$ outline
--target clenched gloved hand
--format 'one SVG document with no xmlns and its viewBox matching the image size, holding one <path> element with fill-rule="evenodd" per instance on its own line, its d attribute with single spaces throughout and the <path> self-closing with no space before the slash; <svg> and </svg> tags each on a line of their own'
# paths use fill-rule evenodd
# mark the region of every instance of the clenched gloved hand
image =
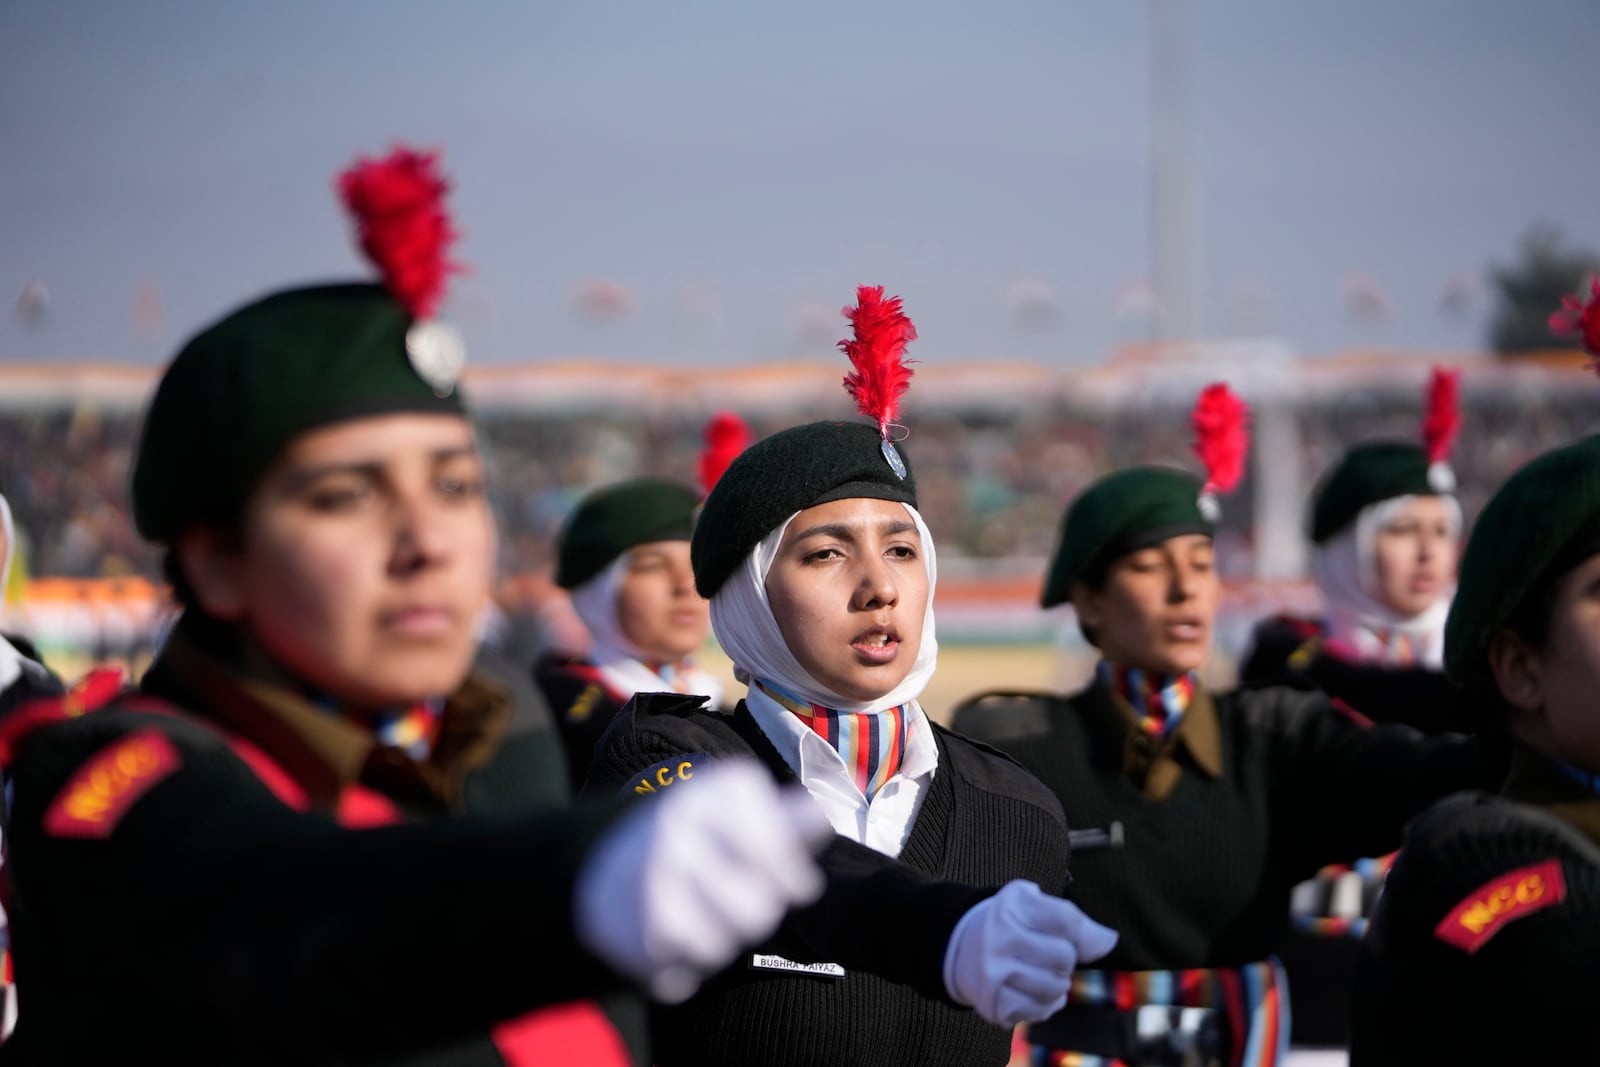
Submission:
<svg viewBox="0 0 1600 1067">
<path fill-rule="evenodd" d="M 972 1007 L 987 1021 L 1006 1027 L 1046 1019 L 1065 1007 L 1076 965 L 1108 955 L 1117 942 L 1117 932 L 1088 918 L 1075 904 L 1043 892 L 1034 882 L 1016 879 L 968 911 L 957 923 L 946 950 L 943 971 L 945 985 L 953 1000 Z"/>
<path fill-rule="evenodd" d="M 780 789 L 765 770 L 749 760 L 715 764 L 631 812 L 596 845 L 577 877 L 574 917 L 579 941 L 616 970 L 639 981 L 658 1000 L 671 1003 L 689 998 L 703 979 L 728 965 L 742 948 L 761 942 L 775 931 L 790 908 L 814 902 L 825 889 L 825 878 L 814 857 L 834 835 L 826 819 L 803 789 Z"/>
</svg>

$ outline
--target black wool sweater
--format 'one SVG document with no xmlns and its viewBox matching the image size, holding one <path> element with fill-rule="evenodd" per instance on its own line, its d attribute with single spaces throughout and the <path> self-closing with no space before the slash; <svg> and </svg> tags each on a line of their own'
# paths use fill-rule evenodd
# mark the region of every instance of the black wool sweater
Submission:
<svg viewBox="0 0 1600 1067">
<path fill-rule="evenodd" d="M 1169 796 L 1152 800 L 1123 768 L 1130 727 L 1107 689 L 1097 684 L 1069 697 L 1046 694 L 997 694 L 975 699 L 958 710 L 957 726 L 1015 755 L 1055 792 L 1076 831 L 1104 830 L 1109 844 L 1075 851 L 1073 898 L 1093 918 L 1120 931 L 1117 947 L 1097 968 L 1132 971 L 1236 966 L 1261 960 L 1271 952 L 1288 923 L 1290 889 L 1320 866 L 1393 850 L 1406 821 L 1443 795 L 1492 782 L 1501 769 L 1469 739 L 1453 735 L 1429 739 L 1399 725 L 1364 728 L 1335 710 L 1323 696 L 1286 689 L 1247 690 L 1214 696 L 1221 773 L 1212 775 L 1181 746 L 1174 755 L 1183 770 Z"/>
<path fill-rule="evenodd" d="M 793 913 L 773 939 L 717 976 L 684 1004 L 653 1010 L 653 1046 L 659 1067 L 823 1064 L 922 1067 L 1006 1064 L 1011 1033 L 952 1003 L 943 987 L 942 966 L 947 939 L 963 913 L 1011 879 L 1029 879 L 1057 894 L 1069 883 L 1066 826 L 1058 803 L 1042 785 L 1007 756 L 934 726 L 940 760 L 899 860 L 838 837 L 821 858 L 830 884 L 821 902 Z M 643 693 L 622 710 L 598 748 L 586 790 L 603 795 L 692 787 L 693 767 L 731 757 L 756 758 L 782 782 L 796 778 L 741 703 L 732 714 L 705 710 L 697 698 Z M 842 977 L 755 966 L 756 957 L 777 955 L 800 964 L 838 964 Z"/>
</svg>

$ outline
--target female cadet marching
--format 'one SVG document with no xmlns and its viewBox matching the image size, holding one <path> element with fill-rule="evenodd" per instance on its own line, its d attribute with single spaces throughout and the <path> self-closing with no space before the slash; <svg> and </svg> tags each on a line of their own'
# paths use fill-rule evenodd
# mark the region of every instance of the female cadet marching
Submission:
<svg viewBox="0 0 1600 1067">
<path fill-rule="evenodd" d="M 1067 830 L 1054 797 L 1012 761 L 933 725 L 916 702 L 938 655 L 931 604 L 936 571 L 933 541 L 918 512 L 909 459 L 889 437 L 900 395 L 911 376 L 901 357 L 914 332 L 897 299 L 884 300 L 881 288 L 861 287 L 852 317 L 856 339 L 841 343 L 856 367 L 845 384 L 877 425 L 820 421 L 771 435 L 740 455 L 710 493 L 690 547 L 698 589 L 711 601 L 712 627 L 749 691 L 731 715 L 709 712 L 693 697 L 641 694 L 618 715 L 596 754 L 588 789 L 669 795 L 694 790 L 707 763 L 753 755 L 781 780 L 800 781 L 840 836 L 822 859 L 831 883 L 824 899 L 683 1004 L 656 1011 L 653 1039 L 661 1067 L 749 1065 L 1002 1065 L 1008 1060 L 1011 1025 L 1049 1015 L 1062 1004 L 1074 964 L 1104 954 L 1116 937 L 1055 895 L 1067 882 Z"/>
<path fill-rule="evenodd" d="M 590 634 L 591 648 L 582 657 L 547 651 L 535 664 L 534 677 L 556 715 L 574 787 L 584 783 L 595 745 L 618 710 L 637 692 L 675 692 L 706 696 L 712 707 L 722 707 L 722 683 L 691 660 L 710 632 L 709 604 L 696 592 L 690 557 L 690 538 L 700 502 L 732 460 L 748 443 L 749 429 L 732 413 L 719 413 L 706 427 L 707 446 L 701 457 L 701 493 L 664 478 L 638 478 L 597 490 L 584 499 L 563 526 L 557 549 L 556 584 L 570 593 L 574 609 Z"/>
<path fill-rule="evenodd" d="M 1403 727 L 1362 728 L 1318 694 L 1273 688 L 1211 694 L 1198 679 L 1209 652 L 1220 587 L 1212 556 L 1217 493 L 1231 490 L 1242 475 L 1246 456 L 1246 411 L 1224 385 L 1205 389 L 1195 410 L 1197 445 L 1209 475 L 1204 482 L 1180 470 L 1145 466 L 1116 472 L 1091 485 L 1069 506 L 1042 598 L 1046 608 L 1071 600 L 1080 628 L 1102 657 L 1087 688 L 1070 695 L 1003 693 L 978 697 L 956 711 L 955 728 L 1010 752 L 1053 788 L 1075 829 L 1073 900 L 1120 931 L 1119 944 L 1097 970 L 1079 970 L 1066 1011 L 1029 1031 L 1038 1062 L 1056 1065 L 1086 1054 L 1146 1062 L 1177 1062 L 1171 1047 L 1208 1048 L 1213 1063 L 1276 1064 L 1287 1050 L 1287 997 L 1280 968 L 1267 957 L 1286 925 L 1290 888 L 1322 864 L 1385 851 L 1397 843 L 1402 823 L 1437 797 L 1485 778 L 1475 746 L 1461 738 L 1424 739 Z M 1203 1010 L 1168 1014 L 1166 1005 Z"/>
<path fill-rule="evenodd" d="M 137 694 L 102 673 L 66 699 L 27 704 L 0 725 L 0 760 L 8 769 L 7 886 L 21 1014 L 6 1062 L 627 1064 L 627 1051 L 587 997 L 635 984 L 682 994 L 822 888 L 805 842 L 826 834 L 813 814 L 782 799 L 756 768 L 730 768 L 671 807 L 542 812 L 524 682 L 475 657 L 475 631 L 490 585 L 495 540 L 475 438 L 456 385 L 463 350 L 432 314 L 441 298 L 449 229 L 433 158 L 398 149 L 387 161 L 357 165 L 340 183 L 386 282 L 283 290 L 239 308 L 189 341 L 165 372 L 146 416 L 133 474 L 132 505 L 140 533 L 163 545 L 183 616 Z"/>
<path fill-rule="evenodd" d="M 1300 675 L 1374 720 L 1406 723 L 1426 732 L 1462 731 L 1464 710 L 1442 671 L 1444 623 L 1454 591 L 1462 515 L 1448 458 L 1460 420 L 1457 402 L 1460 373 L 1435 369 L 1430 382 L 1421 445 L 1400 441 L 1371 442 L 1353 447 L 1320 479 L 1311 503 L 1312 573 L 1327 610 L 1320 620 L 1277 615 L 1256 627 L 1253 647 L 1240 669 L 1241 682 L 1251 684 Z"/>
<path fill-rule="evenodd" d="M 1448 458 L 1459 424 L 1459 373 L 1435 368 L 1430 378 L 1419 443 L 1388 441 L 1365 443 L 1351 449 L 1320 479 L 1312 498 L 1308 526 L 1312 543 L 1312 572 L 1327 611 L 1318 619 L 1277 616 L 1259 624 L 1239 675 L 1242 685 L 1308 682 L 1374 721 L 1406 723 L 1426 733 L 1475 730 L 1477 722 L 1443 671 L 1444 622 L 1452 600 L 1463 519 Z M 1291 929 L 1278 951 L 1294 993 L 1293 1039 L 1296 1045 L 1342 1046 L 1348 1043 L 1350 992 L 1358 946 L 1387 871 L 1388 856 L 1329 866 L 1294 890 Z"/>
<path fill-rule="evenodd" d="M 1471 794 L 1445 800 L 1410 825 L 1363 946 L 1352 1018 L 1352 1065 L 1582 1063 L 1600 1062 L 1600 1015 L 1594 1007 L 1600 984 L 1600 714 L 1594 698 L 1600 687 L 1600 437 L 1589 437 L 1532 461 L 1503 485 L 1479 516 L 1462 563 L 1459 587 L 1446 624 L 1444 666 L 1451 677 L 1486 706 L 1513 739 L 1511 769 L 1497 795 Z M 1572 298 L 1551 326 L 1581 333 L 1589 353 L 1600 357 L 1600 279 L 1586 306 Z"/>
</svg>

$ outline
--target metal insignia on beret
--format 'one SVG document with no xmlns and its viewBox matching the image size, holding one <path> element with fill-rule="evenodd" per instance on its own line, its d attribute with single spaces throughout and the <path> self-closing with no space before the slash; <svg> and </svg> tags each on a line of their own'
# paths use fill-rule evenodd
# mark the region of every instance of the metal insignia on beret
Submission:
<svg viewBox="0 0 1600 1067">
<path fill-rule="evenodd" d="M 1214 524 L 1219 522 L 1221 517 L 1221 510 L 1219 500 L 1214 494 L 1204 492 L 1197 498 L 1197 504 L 1200 514 L 1206 521 Z"/>
<path fill-rule="evenodd" d="M 432 320 L 414 322 L 406 333 L 406 346 L 409 362 L 418 375 L 441 398 L 450 396 L 454 391 L 464 366 L 466 355 L 464 342 L 456 331 L 444 323 Z"/>
<path fill-rule="evenodd" d="M 907 470 L 903 460 L 892 442 L 884 438 L 881 443 L 881 451 L 893 472 L 902 480 L 907 477 Z"/>
</svg>

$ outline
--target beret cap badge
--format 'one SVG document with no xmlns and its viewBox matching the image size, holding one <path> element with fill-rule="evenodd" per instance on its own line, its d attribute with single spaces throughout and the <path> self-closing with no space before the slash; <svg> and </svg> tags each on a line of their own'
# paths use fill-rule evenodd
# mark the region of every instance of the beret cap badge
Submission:
<svg viewBox="0 0 1600 1067">
<path fill-rule="evenodd" d="M 420 152 L 399 145 L 386 158 L 375 161 L 360 159 L 338 178 L 339 193 L 356 224 L 361 248 L 380 271 L 385 286 L 415 319 L 405 334 L 407 359 L 420 378 L 441 398 L 453 394 L 465 363 L 466 351 L 459 333 L 436 319 L 448 276 L 464 269 L 446 256 L 448 248 L 458 235 L 443 205 L 449 184 L 439 173 L 437 152 Z"/>
</svg>

